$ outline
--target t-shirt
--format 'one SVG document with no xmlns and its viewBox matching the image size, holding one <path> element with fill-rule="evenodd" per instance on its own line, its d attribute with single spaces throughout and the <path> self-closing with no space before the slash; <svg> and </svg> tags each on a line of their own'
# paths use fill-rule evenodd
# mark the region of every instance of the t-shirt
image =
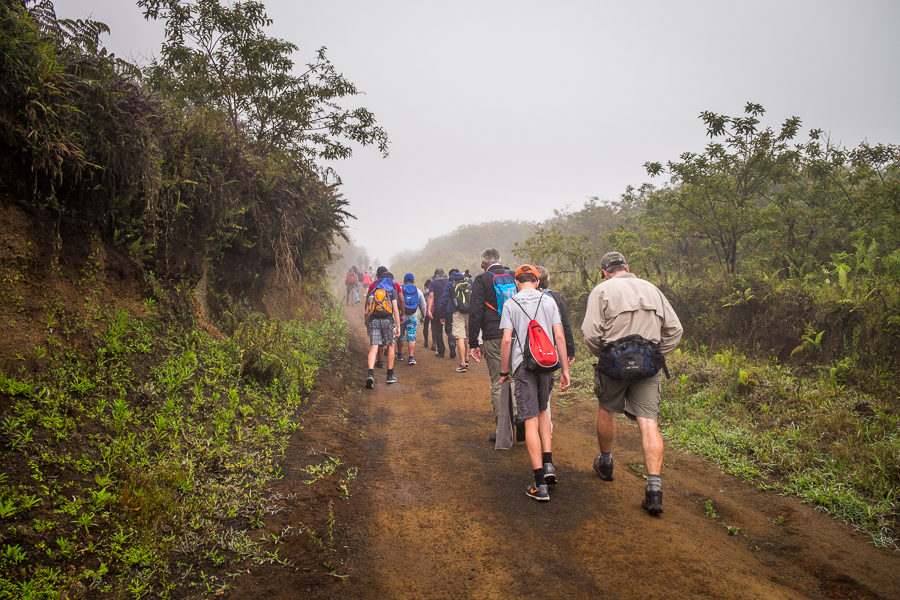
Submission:
<svg viewBox="0 0 900 600">
<path fill-rule="evenodd" d="M 504 303 L 501 317 L 500 330 L 509 329 L 513 331 L 510 372 L 514 373 L 523 360 L 523 347 L 527 338 L 528 324 L 533 317 L 542 326 L 555 345 L 555 337 L 552 330 L 555 324 L 562 324 L 558 308 L 552 297 L 537 290 L 523 290 L 515 294 L 511 300 Z"/>
</svg>

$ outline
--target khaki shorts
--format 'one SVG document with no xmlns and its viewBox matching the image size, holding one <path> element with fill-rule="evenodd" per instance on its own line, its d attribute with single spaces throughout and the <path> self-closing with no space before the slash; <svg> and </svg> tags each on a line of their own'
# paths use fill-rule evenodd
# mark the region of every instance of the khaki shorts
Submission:
<svg viewBox="0 0 900 600">
<path fill-rule="evenodd" d="M 451 332 L 454 338 L 459 339 L 468 338 L 468 315 L 457 311 L 458 312 L 453 313 Z"/>
<path fill-rule="evenodd" d="M 600 373 L 595 370 L 594 377 L 594 392 L 598 399 L 599 406 L 613 413 L 623 413 L 656 421 L 658 417 L 661 399 L 661 388 L 663 372 L 647 378 L 635 380 L 617 380 Z"/>
</svg>

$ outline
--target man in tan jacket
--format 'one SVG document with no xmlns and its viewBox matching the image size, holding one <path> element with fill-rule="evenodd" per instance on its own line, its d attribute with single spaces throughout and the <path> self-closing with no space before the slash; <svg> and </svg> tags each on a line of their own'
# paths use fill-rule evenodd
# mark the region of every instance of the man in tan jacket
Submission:
<svg viewBox="0 0 900 600">
<path fill-rule="evenodd" d="M 595 287 L 590 294 L 582 327 L 585 342 L 593 355 L 598 356 L 606 344 L 636 334 L 658 345 L 662 355 L 668 354 L 677 347 L 683 332 L 680 321 L 666 298 L 656 286 L 633 275 L 622 254 L 618 252 L 609 252 L 602 257 L 601 264 L 605 281 Z M 599 403 L 596 427 L 600 452 L 594 460 L 593 467 L 602 480 L 613 480 L 613 462 L 611 453 L 615 435 L 614 413 L 623 413 L 637 421 L 641 435 L 644 460 L 649 476 L 642 507 L 654 516 L 663 512 L 660 474 L 663 458 L 663 441 L 657 425 L 663 371 L 649 377 L 628 380 L 616 379 L 595 370 L 595 392 Z"/>
</svg>

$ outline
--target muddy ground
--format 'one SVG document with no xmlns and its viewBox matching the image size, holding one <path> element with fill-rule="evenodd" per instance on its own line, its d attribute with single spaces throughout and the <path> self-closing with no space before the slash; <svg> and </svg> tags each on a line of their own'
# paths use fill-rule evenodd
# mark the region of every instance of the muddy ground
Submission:
<svg viewBox="0 0 900 600">
<path fill-rule="evenodd" d="M 284 533 L 276 549 L 291 566 L 251 565 L 226 594 L 233 598 L 385 599 L 404 598 L 748 598 L 900 598 L 900 554 L 873 546 L 867 537 L 798 501 L 756 488 L 724 474 L 705 461 L 667 449 L 663 472 L 664 514 L 654 519 L 639 507 L 645 483 L 637 427 L 622 418 L 617 422 L 616 475 L 614 482 L 600 481 L 590 467 L 597 448 L 594 428 L 595 405 L 582 392 L 553 393 L 553 457 L 561 479 L 548 503 L 537 503 L 523 493 L 531 472 L 524 444 L 498 452 L 487 439 L 492 427 L 487 370 L 482 362 L 463 375 L 454 372 L 455 362 L 419 347 L 416 366 L 397 365 L 398 384 L 384 385 L 384 370 L 377 372 L 376 390 L 362 390 L 364 331 L 356 306 L 349 314 L 354 336 L 349 363 L 338 365 L 317 394 L 304 426 L 293 439 L 282 479 L 272 488 L 285 507 L 267 520 L 269 534 Z M 339 457 L 343 467 L 358 466 L 359 476 L 308 486 L 301 467 L 321 461 L 325 453 Z M 349 498 L 341 499 L 341 481 L 348 485 Z M 717 517 L 707 514 L 708 499 Z"/>
</svg>

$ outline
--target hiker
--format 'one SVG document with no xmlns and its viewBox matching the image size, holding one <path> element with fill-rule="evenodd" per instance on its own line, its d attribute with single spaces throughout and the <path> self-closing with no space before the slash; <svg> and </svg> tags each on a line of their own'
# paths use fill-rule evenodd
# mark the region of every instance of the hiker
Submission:
<svg viewBox="0 0 900 600">
<path fill-rule="evenodd" d="M 444 308 L 441 300 L 445 289 L 448 284 L 447 276 L 442 269 L 436 268 L 433 275 L 428 297 L 427 315 L 432 321 L 432 338 L 436 348 L 435 355 L 440 358 L 445 357 L 444 333 L 446 333 L 451 358 L 455 358 L 456 353 L 450 325 L 445 321 Z"/>
<path fill-rule="evenodd" d="M 417 364 L 414 357 L 418 327 L 418 313 L 424 316 L 426 303 L 423 292 L 414 285 L 414 275 L 407 272 L 404 276 L 404 283 L 401 287 L 402 291 L 402 324 L 398 341 L 398 358 L 402 360 L 400 345 L 405 337 L 408 347 L 408 365 L 412 366 Z"/>
<path fill-rule="evenodd" d="M 563 328 L 566 350 L 568 361 L 570 367 L 575 361 L 575 345 L 568 310 L 559 293 L 550 288 L 550 274 L 547 268 L 540 265 L 535 265 L 539 275 L 539 284 L 538 289 L 544 293 L 548 294 L 553 298 L 556 303 L 560 313 L 560 317 Z M 550 431 L 553 432 L 553 427 L 551 411 L 548 405 L 548 417 L 550 417 Z"/>
<path fill-rule="evenodd" d="M 526 444 L 533 471 L 533 483 L 526 486 L 526 495 L 539 501 L 549 501 L 549 485 L 555 485 L 559 478 L 553 463 L 549 416 L 547 412 L 555 369 L 560 367 L 559 390 L 570 388 L 569 366 L 563 329 L 557 305 L 551 296 L 538 290 L 538 271 L 533 265 L 523 264 L 514 272 L 518 292 L 503 304 L 500 326 L 502 333 L 500 383 L 511 377 L 515 380 L 514 394 L 519 418 L 524 421 Z M 530 342 L 534 342 L 541 334 L 554 352 L 551 366 L 545 367 L 535 364 L 533 369 L 528 361 Z M 541 326 L 537 332 L 534 322 Z"/>
<path fill-rule="evenodd" d="M 431 325 L 431 319 L 428 315 L 427 310 L 427 300 L 426 301 L 426 311 L 422 320 L 422 329 L 424 338 L 424 342 L 426 350 L 430 349 L 434 350 L 435 348 L 433 344 L 429 344 L 429 340 Z M 431 282 L 430 278 L 425 281 L 422 291 L 425 298 L 427 299 L 429 295 Z"/>
<path fill-rule="evenodd" d="M 376 271 L 376 274 L 374 279 L 367 290 L 367 297 L 371 295 L 377 284 L 380 280 L 386 276 L 392 280 L 396 294 L 399 303 L 402 296 L 402 290 L 400 284 L 394 281 L 393 282 L 394 277 L 385 266 L 379 266 Z M 382 346 L 383 352 L 378 353 L 376 357 L 375 368 L 383 368 L 382 354 L 386 356 L 388 351 L 387 343 Z M 394 358 L 402 358 L 402 355 L 398 356 Z M 397 336 L 399 339 L 399 331 Z"/>
<path fill-rule="evenodd" d="M 355 302 L 359 303 L 358 288 L 359 279 L 356 266 L 351 266 L 348 270 L 345 276 L 345 285 L 346 289 L 345 294 L 345 303 L 348 307 L 351 303 L 351 294 L 355 292 Z"/>
<path fill-rule="evenodd" d="M 466 373 L 469 365 L 467 348 L 468 328 L 468 315 L 471 305 L 472 281 L 464 276 L 458 269 L 451 269 L 449 274 L 448 283 L 442 296 L 442 303 L 445 315 L 444 319 L 445 323 L 450 325 L 452 335 L 455 340 L 455 347 L 459 360 L 459 365 L 456 369 L 457 373 Z"/>
<path fill-rule="evenodd" d="M 536 268 L 539 275 L 539 290 L 550 295 L 554 300 L 558 307 L 563 328 L 566 345 L 567 357 L 570 366 L 575 362 L 575 344 L 570 322 L 568 310 L 559 293 L 550 288 L 550 274 L 547 268 L 537 264 Z"/>
<path fill-rule="evenodd" d="M 683 333 L 682 325 L 669 302 L 655 285 L 635 276 L 620 252 L 608 252 L 600 259 L 604 280 L 590 292 L 582 328 L 585 342 L 592 354 L 598 357 L 594 378 L 594 388 L 599 402 L 596 429 L 600 453 L 594 458 L 593 469 L 603 481 L 613 481 L 613 461 L 611 453 L 615 435 L 614 413 L 622 413 L 636 421 L 640 431 L 644 462 L 647 469 L 647 484 L 641 506 L 653 516 L 662 513 L 661 469 L 664 449 L 657 422 L 661 398 L 660 391 L 665 364 L 664 356 L 676 348 Z M 652 375 L 643 371 L 636 373 L 639 378 L 623 379 L 629 375 L 611 352 L 629 340 L 633 340 L 637 359 L 632 362 L 639 367 L 650 362 L 661 365 L 660 371 Z"/>
<path fill-rule="evenodd" d="M 397 379 L 394 374 L 394 339 L 400 328 L 401 319 L 396 284 L 393 279 L 393 275 L 385 269 L 381 273 L 381 277 L 375 282 L 367 295 L 364 313 L 370 340 L 370 347 L 367 357 L 367 365 L 368 371 L 365 385 L 367 389 L 374 389 L 374 370 L 382 346 L 387 347 L 387 361 L 386 384 L 396 383 Z"/>
<path fill-rule="evenodd" d="M 507 268 L 502 265 L 499 251 L 494 248 L 487 248 L 481 254 L 481 267 L 484 271 L 476 276 L 473 282 L 471 309 L 469 315 L 469 353 L 477 363 L 484 356 L 490 375 L 490 389 L 492 410 L 495 427 L 489 438 L 490 443 L 496 443 L 501 407 L 502 385 L 500 381 L 500 355 L 502 334 L 500 327 L 502 305 L 499 300 L 506 294 L 511 296 L 516 292 L 515 283 Z M 524 441 L 524 428 L 519 426 L 517 436 L 518 441 Z M 515 423 L 516 409 L 513 402 L 511 420 Z M 497 282 L 495 289 L 495 277 Z"/>
<path fill-rule="evenodd" d="M 366 270 L 368 271 L 363 272 L 361 282 L 364 288 L 368 289 L 368 287 L 372 284 L 373 280 L 370 270 Z"/>
</svg>

